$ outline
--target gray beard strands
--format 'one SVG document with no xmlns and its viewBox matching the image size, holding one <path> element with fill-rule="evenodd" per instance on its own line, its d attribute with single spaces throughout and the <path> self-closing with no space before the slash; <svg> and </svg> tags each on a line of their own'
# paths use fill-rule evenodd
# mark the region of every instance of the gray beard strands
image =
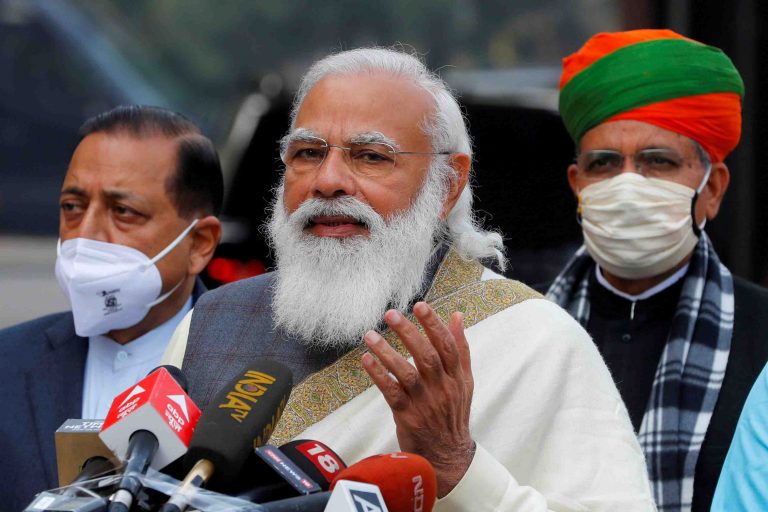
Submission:
<svg viewBox="0 0 768 512">
<path fill-rule="evenodd" d="M 276 256 L 277 269 L 273 311 L 276 326 L 288 334 L 297 337 L 309 348 L 343 349 L 358 345 L 367 331 L 379 325 L 388 306 L 405 311 L 412 299 L 422 288 L 425 270 L 438 242 L 443 236 L 443 223 L 439 218 L 445 195 L 445 188 L 437 172 L 431 171 L 416 200 L 410 208 L 386 221 L 368 205 L 349 196 L 336 199 L 313 199 L 306 201 L 290 216 L 286 213 L 283 201 L 283 184 L 278 187 L 271 217 L 267 225 L 268 234 Z M 319 237 L 305 233 L 304 228 L 313 216 L 348 216 L 363 222 L 369 230 L 369 237 L 360 236 L 342 239 Z"/>
</svg>

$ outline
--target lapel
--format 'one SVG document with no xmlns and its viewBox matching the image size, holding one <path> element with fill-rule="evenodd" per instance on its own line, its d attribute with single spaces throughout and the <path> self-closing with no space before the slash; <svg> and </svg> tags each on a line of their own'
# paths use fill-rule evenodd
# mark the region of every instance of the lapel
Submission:
<svg viewBox="0 0 768 512">
<path fill-rule="evenodd" d="M 194 287 L 192 291 L 192 303 L 193 307 L 202 294 L 208 291 L 207 288 L 199 276 L 196 279 Z"/>
<path fill-rule="evenodd" d="M 67 418 L 80 418 L 85 363 L 89 341 L 75 334 L 71 313 L 62 315 L 61 319 L 44 331 L 49 345 L 49 349 L 34 368 L 28 371 L 25 378 L 36 436 L 41 450 L 40 456 L 44 466 L 49 483 L 55 486 L 58 480 L 56 468 L 54 432 Z"/>
</svg>

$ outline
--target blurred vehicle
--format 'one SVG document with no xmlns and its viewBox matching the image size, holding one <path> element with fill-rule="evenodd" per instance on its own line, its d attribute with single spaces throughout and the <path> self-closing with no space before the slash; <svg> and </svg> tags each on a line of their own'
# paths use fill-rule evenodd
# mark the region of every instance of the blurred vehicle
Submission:
<svg viewBox="0 0 768 512">
<path fill-rule="evenodd" d="M 550 281 L 572 253 L 581 238 L 575 215 L 575 202 L 566 181 L 566 169 L 573 157 L 573 145 L 558 115 L 557 108 L 559 70 L 552 68 L 522 68 L 497 71 L 450 71 L 445 74 L 446 80 L 459 95 L 468 121 L 475 151 L 474 174 L 475 207 L 487 228 L 497 229 L 504 234 L 510 262 L 506 275 L 533 284 Z M 282 165 L 279 156 L 278 141 L 287 131 L 292 92 L 283 86 L 280 78 L 272 75 L 263 78 L 260 89 L 245 98 L 235 118 L 227 141 L 221 153 L 225 175 L 224 234 L 222 242 L 204 277 L 210 287 L 266 272 L 274 262 L 261 228 L 268 216 L 268 208 Z"/>
<path fill-rule="evenodd" d="M 78 128 L 85 119 L 119 104 L 139 103 L 161 105 L 168 103 L 113 47 L 101 34 L 99 27 L 68 2 L 49 2 L 45 0 L 0 0 L 0 89 L 0 233 L 55 236 L 58 231 L 58 195 L 69 159 L 76 145 Z"/>
</svg>

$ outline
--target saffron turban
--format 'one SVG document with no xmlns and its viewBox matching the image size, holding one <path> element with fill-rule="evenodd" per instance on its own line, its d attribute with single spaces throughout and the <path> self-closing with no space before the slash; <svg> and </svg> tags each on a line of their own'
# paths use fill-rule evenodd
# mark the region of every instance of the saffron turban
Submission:
<svg viewBox="0 0 768 512">
<path fill-rule="evenodd" d="M 737 146 L 741 133 L 741 109 L 744 92 L 743 81 L 731 60 L 719 49 L 684 37 L 670 30 L 645 29 L 614 33 L 600 33 L 590 38 L 580 50 L 564 59 L 560 85 L 560 112 L 569 133 L 577 144 L 588 130 L 604 122 L 623 120 L 641 121 L 681 134 L 698 142 L 716 163 L 721 161 Z"/>
</svg>

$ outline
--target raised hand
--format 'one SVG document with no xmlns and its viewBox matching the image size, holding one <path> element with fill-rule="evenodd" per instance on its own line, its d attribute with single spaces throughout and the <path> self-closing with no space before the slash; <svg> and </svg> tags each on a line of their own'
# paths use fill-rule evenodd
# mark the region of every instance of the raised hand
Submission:
<svg viewBox="0 0 768 512">
<path fill-rule="evenodd" d="M 469 431 L 469 417 L 474 384 L 471 369 L 469 348 L 464 334 L 462 313 L 453 313 L 447 326 L 429 305 L 421 301 L 412 308 L 414 314 L 427 336 L 422 335 L 416 326 L 396 310 L 386 311 L 384 321 L 399 337 L 412 356 L 415 367 L 399 354 L 375 331 L 366 332 L 365 341 L 370 351 L 361 357 L 363 366 L 383 395 L 393 413 L 400 450 L 422 455 L 430 461 L 436 470 L 438 482 L 438 496 L 442 497 L 452 490 L 466 472 L 474 455 L 475 446 Z"/>
</svg>

